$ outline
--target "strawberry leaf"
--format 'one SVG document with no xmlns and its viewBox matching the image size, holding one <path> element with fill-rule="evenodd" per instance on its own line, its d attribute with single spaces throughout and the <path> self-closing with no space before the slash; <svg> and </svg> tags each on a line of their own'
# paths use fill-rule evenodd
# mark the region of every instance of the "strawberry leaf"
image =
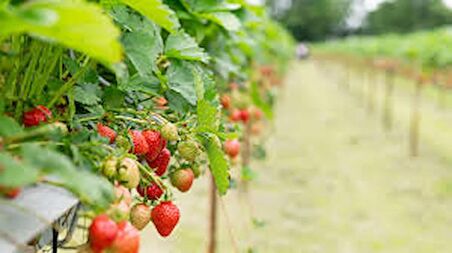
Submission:
<svg viewBox="0 0 452 253">
<path fill-rule="evenodd" d="M 2 115 L 0 115 L 0 136 L 9 136 L 20 133 L 23 131 L 19 124 L 12 118 Z"/>
<path fill-rule="evenodd" d="M 22 157 L 27 163 L 40 168 L 42 172 L 56 177 L 59 183 L 71 191 L 79 197 L 81 201 L 94 207 L 102 208 L 106 208 L 113 199 L 113 188 L 109 182 L 104 178 L 83 170 L 77 169 L 70 159 L 64 155 L 48 148 L 41 147 L 33 144 L 25 144 L 22 148 Z"/>
<path fill-rule="evenodd" d="M 217 24 L 221 26 L 225 29 L 229 31 L 237 31 L 241 28 L 241 23 L 239 19 L 233 14 L 229 12 L 211 12 L 209 13 L 205 13 L 200 15 L 200 16 Z"/>
<path fill-rule="evenodd" d="M 174 60 L 168 69 L 166 74 L 169 81 L 168 85 L 170 89 L 180 94 L 184 98 L 192 105 L 196 105 L 197 99 L 196 91 L 195 86 L 195 78 L 194 76 L 196 73 L 194 69 L 194 65 L 188 62 L 182 61 Z"/>
<path fill-rule="evenodd" d="M 36 182 L 38 178 L 38 170 L 37 168 L 15 158 L 9 154 L 5 152 L 0 152 L 0 185 L 4 187 L 14 187 L 23 186 L 32 183 Z"/>
<path fill-rule="evenodd" d="M 204 140 L 204 147 L 205 147 L 209 162 L 209 167 L 213 176 L 215 183 L 220 195 L 224 195 L 227 191 L 229 187 L 229 182 L 228 163 L 223 152 L 219 138 L 216 135 L 210 134 L 203 138 Z"/>
<path fill-rule="evenodd" d="M 66 46 L 83 52 L 107 64 L 118 63 L 121 59 L 121 46 L 117 39 L 120 34 L 118 30 L 108 16 L 104 14 L 102 9 L 94 3 L 90 3 L 83 1 L 61 1 L 39 0 L 9 8 L 0 8 L 0 38 L 13 34 L 26 33 L 33 36 L 41 37 L 56 41 Z"/>
<path fill-rule="evenodd" d="M 120 0 L 146 17 L 162 27 L 171 33 L 176 31 L 180 26 L 179 21 L 174 11 L 170 9 L 167 5 L 163 4 L 161 0 Z"/>
<path fill-rule="evenodd" d="M 195 40 L 183 31 L 179 31 L 176 33 L 170 34 L 166 40 L 165 49 L 165 55 L 170 58 L 182 59 L 186 60 L 199 61 L 206 63 L 209 61 L 209 55 L 205 52 L 203 48 L 199 47 Z"/>
<path fill-rule="evenodd" d="M 198 129 L 196 129 L 200 132 L 206 132 L 215 133 L 217 132 L 219 127 L 219 123 L 218 110 L 213 106 L 206 101 L 205 100 L 202 100 L 198 101 L 197 109 L 198 119 Z"/>
</svg>

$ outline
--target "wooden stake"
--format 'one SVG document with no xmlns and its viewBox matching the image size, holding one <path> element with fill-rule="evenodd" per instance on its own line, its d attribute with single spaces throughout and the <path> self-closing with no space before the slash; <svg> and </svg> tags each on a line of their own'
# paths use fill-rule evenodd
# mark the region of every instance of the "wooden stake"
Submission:
<svg viewBox="0 0 452 253">
<path fill-rule="evenodd" d="M 393 94 L 394 78 L 394 73 L 391 71 L 386 71 L 385 74 L 385 92 L 383 104 L 383 125 L 385 130 L 388 131 L 392 129 L 392 113 L 393 115 L 392 108 L 392 98 Z"/>
<path fill-rule="evenodd" d="M 210 187 L 210 197 L 209 201 L 210 207 L 209 228 L 208 237 L 208 248 L 207 252 L 210 253 L 215 253 L 216 251 L 216 245 L 217 223 L 217 194 L 216 187 L 213 176 L 211 174 L 210 176 L 211 180 Z"/>
<path fill-rule="evenodd" d="M 412 110 L 410 122 L 409 145 L 409 150 L 410 156 L 414 157 L 418 156 L 419 150 L 419 135 L 420 113 L 420 99 L 422 87 L 422 85 L 421 81 L 417 81 L 419 82 L 416 82 L 415 89 L 412 102 Z"/>
</svg>

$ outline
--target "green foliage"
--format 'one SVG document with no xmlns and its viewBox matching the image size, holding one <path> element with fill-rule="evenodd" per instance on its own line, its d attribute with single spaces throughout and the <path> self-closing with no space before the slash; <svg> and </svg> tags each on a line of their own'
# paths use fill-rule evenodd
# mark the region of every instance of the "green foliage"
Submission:
<svg viewBox="0 0 452 253">
<path fill-rule="evenodd" d="M 273 0 L 268 2 L 273 12 L 272 14 L 286 26 L 292 33 L 296 39 L 301 41 L 308 40 L 321 40 L 339 32 L 345 28 L 345 20 L 348 15 L 353 0 L 300 0 L 292 1 L 290 8 L 283 8 L 280 1 L 276 0 Z"/>
<path fill-rule="evenodd" d="M 121 0 L 126 4 L 134 9 L 143 15 L 170 32 L 175 32 L 180 26 L 178 19 L 175 13 L 167 5 L 163 4 L 161 0 Z"/>
<path fill-rule="evenodd" d="M 398 32 L 404 33 L 424 29 L 429 29 L 447 24 L 452 24 L 452 11 L 445 6 L 442 0 L 397 0 L 382 3 L 379 7 L 368 15 L 363 29 L 365 33 L 376 34 Z"/>
<path fill-rule="evenodd" d="M 229 164 L 220 140 L 241 138 L 241 128 L 226 121 L 227 115 L 221 108 L 218 93 L 225 91 L 230 82 L 242 83 L 242 97 L 252 100 L 271 119 L 272 101 L 258 76 L 258 68 L 264 65 L 275 66 L 275 72 L 284 67 L 292 56 L 293 40 L 283 28 L 268 17 L 263 7 L 249 5 L 245 1 L 189 0 L 164 1 L 160 0 L 103 0 L 98 3 L 85 1 L 39 0 L 15 5 L 0 5 L 0 103 L 0 111 L 7 116 L 0 116 L 0 145 L 0 165 L 8 168 L 0 171 L 0 186 L 25 186 L 41 181 L 47 181 L 69 189 L 85 203 L 97 210 L 107 208 L 114 198 L 112 188 L 114 180 L 109 181 L 99 174 L 107 157 L 131 157 L 141 163 L 143 158 L 129 154 L 130 138 L 127 130 L 161 129 L 164 124 L 181 139 L 168 142 L 168 148 L 172 153 L 172 159 L 181 159 L 176 151 L 178 141 L 197 139 L 203 152 L 190 166 L 209 166 L 219 193 L 225 194 L 230 187 Z M 23 113 L 39 105 L 47 105 L 52 112 L 40 126 L 28 129 L 21 125 Z M 112 144 L 95 131 L 97 123 L 102 123 L 114 129 L 119 140 Z M 58 125 L 68 131 L 54 131 Z M 178 161 L 172 165 L 188 162 Z"/>
<path fill-rule="evenodd" d="M 101 61 L 109 64 L 121 61 L 121 47 L 117 40 L 119 34 L 118 30 L 98 6 L 94 4 L 80 1 L 54 1 L 40 0 L 24 4 L 17 7 L 7 6 L 0 8 L 0 39 L 12 34 L 27 33 L 34 36 L 43 37 L 50 40 L 54 40 L 64 45 L 81 51 Z"/>
<path fill-rule="evenodd" d="M 220 141 L 216 135 L 208 134 L 204 139 L 204 146 L 206 150 L 209 161 L 209 167 L 214 178 L 215 183 L 220 194 L 224 195 L 229 187 L 229 181 L 228 164 L 224 154 L 221 147 Z"/>
<path fill-rule="evenodd" d="M 452 36 L 448 28 L 444 28 L 431 31 L 413 33 L 402 35 L 397 35 L 363 36 L 351 37 L 344 40 L 333 41 L 318 45 L 317 49 L 324 52 L 332 52 L 359 55 L 367 58 L 376 59 L 380 57 L 384 57 L 402 61 L 419 66 L 426 70 L 437 69 L 446 69 L 452 65 L 452 53 L 449 47 L 452 43 Z"/>
</svg>

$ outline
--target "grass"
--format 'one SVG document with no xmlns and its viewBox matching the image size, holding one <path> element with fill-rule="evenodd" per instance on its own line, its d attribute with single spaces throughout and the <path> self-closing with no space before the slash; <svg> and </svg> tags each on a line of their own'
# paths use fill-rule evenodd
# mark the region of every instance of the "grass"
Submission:
<svg viewBox="0 0 452 253">
<path fill-rule="evenodd" d="M 370 113 L 365 109 L 365 103 L 356 91 L 360 80 L 354 78 L 351 92 L 339 87 L 336 73 L 341 70 L 332 66 L 326 70 L 318 64 L 311 61 L 293 64 L 277 107 L 274 132 L 268 142 L 268 160 L 251 165 L 259 175 L 252 185 L 248 198 L 232 190 L 222 200 L 226 210 L 220 207 L 219 252 L 233 252 L 232 240 L 236 241 L 240 252 L 293 252 L 362 253 L 371 252 L 448 253 L 452 247 L 451 237 L 452 233 L 452 174 L 450 154 L 452 128 L 450 110 L 438 109 L 433 96 L 425 95 L 422 103 L 421 154 L 415 159 L 408 157 L 406 137 L 410 104 L 410 84 L 398 79 L 395 94 L 395 123 L 393 132 L 385 133 L 380 125 L 381 111 Z M 177 202 L 181 208 L 181 222 L 174 234 L 168 240 L 159 238 L 151 225 L 142 234 L 142 252 L 205 252 L 206 246 L 208 207 L 208 180 L 200 179 L 189 194 L 177 194 Z M 376 95 L 380 104 L 381 88 Z M 232 230 L 234 238 L 229 237 L 228 228 Z"/>
</svg>

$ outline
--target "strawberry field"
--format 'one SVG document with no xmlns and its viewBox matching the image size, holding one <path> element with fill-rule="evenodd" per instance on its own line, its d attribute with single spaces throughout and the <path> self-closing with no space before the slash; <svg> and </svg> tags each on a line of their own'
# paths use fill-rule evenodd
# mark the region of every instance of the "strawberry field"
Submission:
<svg viewBox="0 0 452 253">
<path fill-rule="evenodd" d="M 273 110 L 287 66 L 293 55 L 293 39 L 281 26 L 270 18 L 264 7 L 249 4 L 244 1 L 197 1 L 183 0 L 55 1 L 40 0 L 31 2 L 17 1 L 0 1 L 0 186 L 2 211 L 1 252 L 54 252 L 65 250 L 72 252 L 115 252 L 119 253 L 152 252 L 150 248 L 139 248 L 147 238 L 171 237 L 182 219 L 200 214 L 178 208 L 179 200 L 187 197 L 198 182 L 211 182 L 210 197 L 198 199 L 199 203 L 209 203 L 210 213 L 197 218 L 210 222 L 210 229 L 206 234 L 210 253 L 216 250 L 216 210 L 223 195 L 230 191 L 247 192 L 254 173 L 250 166 L 251 160 L 262 158 L 265 154 L 263 143 L 271 129 Z M 23 211 L 48 225 L 32 233 L 24 227 L 25 235 L 19 226 L 11 230 L 20 219 L 14 213 Z M 58 189 L 66 189 L 78 204 L 64 205 L 60 195 L 52 196 Z M 62 214 L 58 220 L 46 220 L 48 214 Z M 152 232 L 143 237 L 139 231 L 145 229 Z M 52 205 L 60 205 L 58 213 Z"/>
</svg>

